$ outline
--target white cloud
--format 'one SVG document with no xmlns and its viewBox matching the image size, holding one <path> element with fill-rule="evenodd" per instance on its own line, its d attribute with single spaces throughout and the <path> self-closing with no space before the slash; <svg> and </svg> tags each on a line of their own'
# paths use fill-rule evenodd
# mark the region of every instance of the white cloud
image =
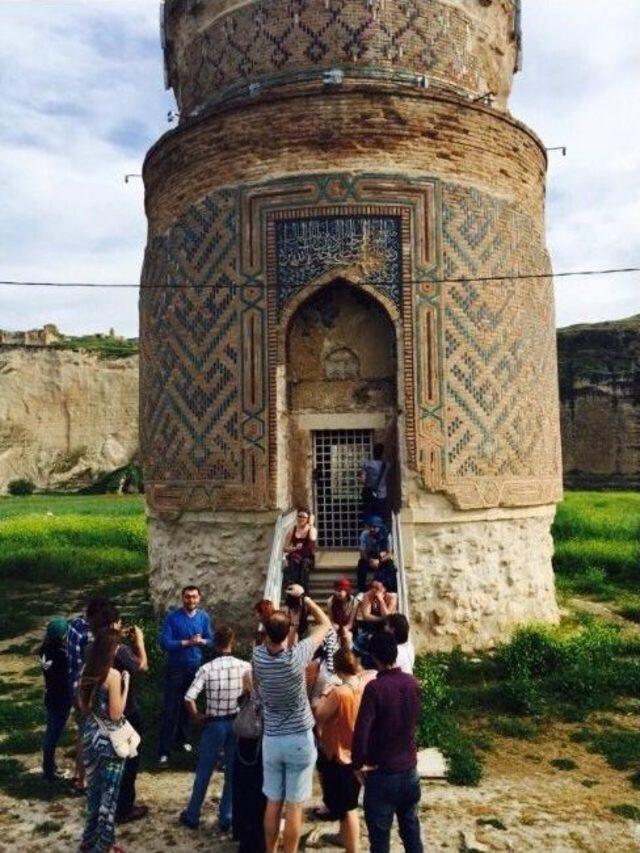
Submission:
<svg viewBox="0 0 640 853">
<path fill-rule="evenodd" d="M 539 134 L 547 146 L 567 145 L 567 158 L 554 151 L 549 156 L 547 223 L 549 244 L 555 271 L 640 265 L 640 202 L 638 194 L 640 119 L 637 96 L 640 89 L 640 60 L 637 37 L 640 26 L 640 4 L 635 0 L 579 0 L 524 0 L 524 70 L 516 79 L 510 109 Z M 640 312 L 640 274 L 556 280 L 557 325 L 613 319 Z"/>
<path fill-rule="evenodd" d="M 75 0 L 0 0 L 0 83 L 2 111 L 0 134 L 0 279 L 14 279 L 137 282 L 146 234 L 141 181 L 123 182 L 125 172 L 139 172 L 146 149 L 167 129 L 166 114 L 173 101 L 163 88 L 157 0 Z M 640 4 L 635 0 L 524 0 L 525 66 L 515 82 L 511 111 L 538 132 L 547 145 L 568 145 L 568 157 L 550 154 L 548 218 L 548 239 L 556 270 L 640 263 L 640 204 L 637 191 L 640 157 L 639 60 L 636 34 L 640 29 Z M 105 330 L 112 325 L 129 336 L 137 333 L 137 292 L 0 289 L 0 327 L 25 328 L 52 321 L 67 331 Z M 616 318 L 640 311 L 640 276 L 559 280 L 557 284 L 558 324 Z"/>
</svg>

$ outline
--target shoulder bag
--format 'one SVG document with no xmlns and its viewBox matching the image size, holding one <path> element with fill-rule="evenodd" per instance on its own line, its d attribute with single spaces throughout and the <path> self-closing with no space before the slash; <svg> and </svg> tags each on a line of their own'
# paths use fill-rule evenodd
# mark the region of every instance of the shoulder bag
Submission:
<svg viewBox="0 0 640 853">
<path fill-rule="evenodd" d="M 128 720 L 124 717 L 110 728 L 95 712 L 93 716 L 102 735 L 109 740 L 116 755 L 120 758 L 124 759 L 136 757 L 138 753 L 138 747 L 141 741 L 141 737 Z"/>
</svg>

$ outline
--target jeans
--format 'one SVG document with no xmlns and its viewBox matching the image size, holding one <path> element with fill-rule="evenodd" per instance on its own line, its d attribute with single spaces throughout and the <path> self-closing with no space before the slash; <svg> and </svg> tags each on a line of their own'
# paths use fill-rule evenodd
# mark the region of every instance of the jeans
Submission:
<svg viewBox="0 0 640 853">
<path fill-rule="evenodd" d="M 46 779 L 53 779 L 56 773 L 55 756 L 55 749 L 64 729 L 71 710 L 70 703 L 65 702 L 56 707 L 46 707 L 46 727 L 43 740 L 43 774 Z"/>
<path fill-rule="evenodd" d="M 213 770 L 221 751 L 224 750 L 224 783 L 219 808 L 219 824 L 225 829 L 231 826 L 232 818 L 232 798 L 236 740 L 232 728 L 234 716 L 214 718 L 207 722 L 202 732 L 199 748 L 199 754 L 193 787 L 188 806 L 184 814 L 189 822 L 198 825 L 201 809 Z"/>
<path fill-rule="evenodd" d="M 166 670 L 165 679 L 163 709 L 159 748 L 159 755 L 169 755 L 173 747 L 188 742 L 188 719 L 186 710 L 184 706 L 184 697 L 195 676 L 196 668 L 172 667 Z"/>
<path fill-rule="evenodd" d="M 420 832 L 420 825 L 416 810 L 421 794 L 419 778 L 415 770 L 409 770 L 394 774 L 386 774 L 374 771 L 367 774 L 365 781 L 364 808 L 365 819 L 369 835 L 370 849 L 371 853 L 390 853 L 390 833 L 394 816 L 397 816 L 400 836 L 406 853 L 422 853 L 423 849 Z"/>
<path fill-rule="evenodd" d="M 124 769 L 118 799 L 116 813 L 116 818 L 121 819 L 127 817 L 132 811 L 134 806 L 136 795 L 135 785 L 139 767 L 140 759 L 139 753 L 136 757 L 125 759 Z M 140 714 L 137 708 L 128 710 L 127 719 L 138 733 L 142 735 L 142 728 Z"/>
</svg>

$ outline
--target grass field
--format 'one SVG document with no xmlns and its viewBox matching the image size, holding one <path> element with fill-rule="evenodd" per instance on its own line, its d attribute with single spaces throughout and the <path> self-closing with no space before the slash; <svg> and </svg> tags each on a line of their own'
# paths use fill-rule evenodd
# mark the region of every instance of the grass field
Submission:
<svg viewBox="0 0 640 853">
<path fill-rule="evenodd" d="M 640 621 L 640 493 L 625 493 L 573 492 L 567 494 L 563 503 L 559 506 L 553 529 L 555 544 L 554 563 L 559 591 L 566 594 L 586 595 L 597 600 L 614 602 L 622 616 Z"/>
<path fill-rule="evenodd" d="M 640 755 L 640 736 L 637 725 L 640 706 L 640 639 L 632 621 L 640 621 L 640 496 L 628 493 L 575 493 L 569 493 L 559 508 L 554 530 L 558 584 L 565 604 L 576 598 L 605 602 L 631 625 L 629 629 L 572 609 L 557 629 L 533 627 L 523 630 L 494 654 L 469 656 L 458 653 L 420 658 L 416 672 L 423 688 L 423 714 L 419 732 L 422 745 L 439 745 L 451 758 L 451 782 L 477 785 L 482 775 L 483 756 L 502 738 L 534 742 L 553 721 L 571 722 L 575 727 L 570 735 L 606 757 L 623 774 L 637 769 L 634 756 Z M 24 756 L 37 749 L 42 721 L 40 679 L 34 657 L 40 629 L 48 617 L 78 613 L 88 595 L 106 595 L 118 604 L 126 621 L 144 626 L 151 665 L 149 674 L 138 680 L 137 691 L 146 725 L 143 762 L 151 766 L 160 711 L 162 660 L 156 643 L 157 625 L 149 603 L 143 498 L 136 496 L 37 496 L 0 499 L 0 640 L 4 640 L 5 653 L 32 661 L 18 680 L 0 679 L 0 730 L 9 734 L 0 744 L 0 786 L 18 796 L 32 795 L 36 782 L 17 773 Z M 599 722 L 602 713 L 615 715 L 605 723 Z M 631 723 L 625 725 L 621 708 Z"/>
</svg>

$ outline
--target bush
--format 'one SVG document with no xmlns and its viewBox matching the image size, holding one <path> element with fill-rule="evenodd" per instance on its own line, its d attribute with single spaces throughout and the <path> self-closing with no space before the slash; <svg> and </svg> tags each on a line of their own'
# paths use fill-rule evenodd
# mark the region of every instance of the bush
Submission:
<svg viewBox="0 0 640 853">
<path fill-rule="evenodd" d="M 482 765 L 469 739 L 462 732 L 452 714 L 452 702 L 451 693 L 445 677 L 443 667 L 429 657 L 418 657 L 413 671 L 421 687 L 421 710 L 417 733 L 418 745 L 423 748 L 430 747 L 440 748 L 448 760 L 447 779 L 451 784 L 464 786 L 477 786 L 482 776 Z"/>
<path fill-rule="evenodd" d="M 530 740 L 535 738 L 538 734 L 538 730 L 537 726 L 526 721 L 507 717 L 497 717 L 492 724 L 494 730 L 500 735 L 505 737 Z"/>
<path fill-rule="evenodd" d="M 548 628 L 544 627 L 533 626 L 517 630 L 510 642 L 500 647 L 496 655 L 496 664 L 503 675 L 512 679 L 526 679 L 537 678 L 548 675 L 556 670 L 562 660 L 562 652 L 557 639 Z"/>
<path fill-rule="evenodd" d="M 8 483 L 8 492 L 13 496 L 28 496 L 33 494 L 35 490 L 35 485 L 30 479 L 23 478 L 13 480 Z"/>
</svg>

